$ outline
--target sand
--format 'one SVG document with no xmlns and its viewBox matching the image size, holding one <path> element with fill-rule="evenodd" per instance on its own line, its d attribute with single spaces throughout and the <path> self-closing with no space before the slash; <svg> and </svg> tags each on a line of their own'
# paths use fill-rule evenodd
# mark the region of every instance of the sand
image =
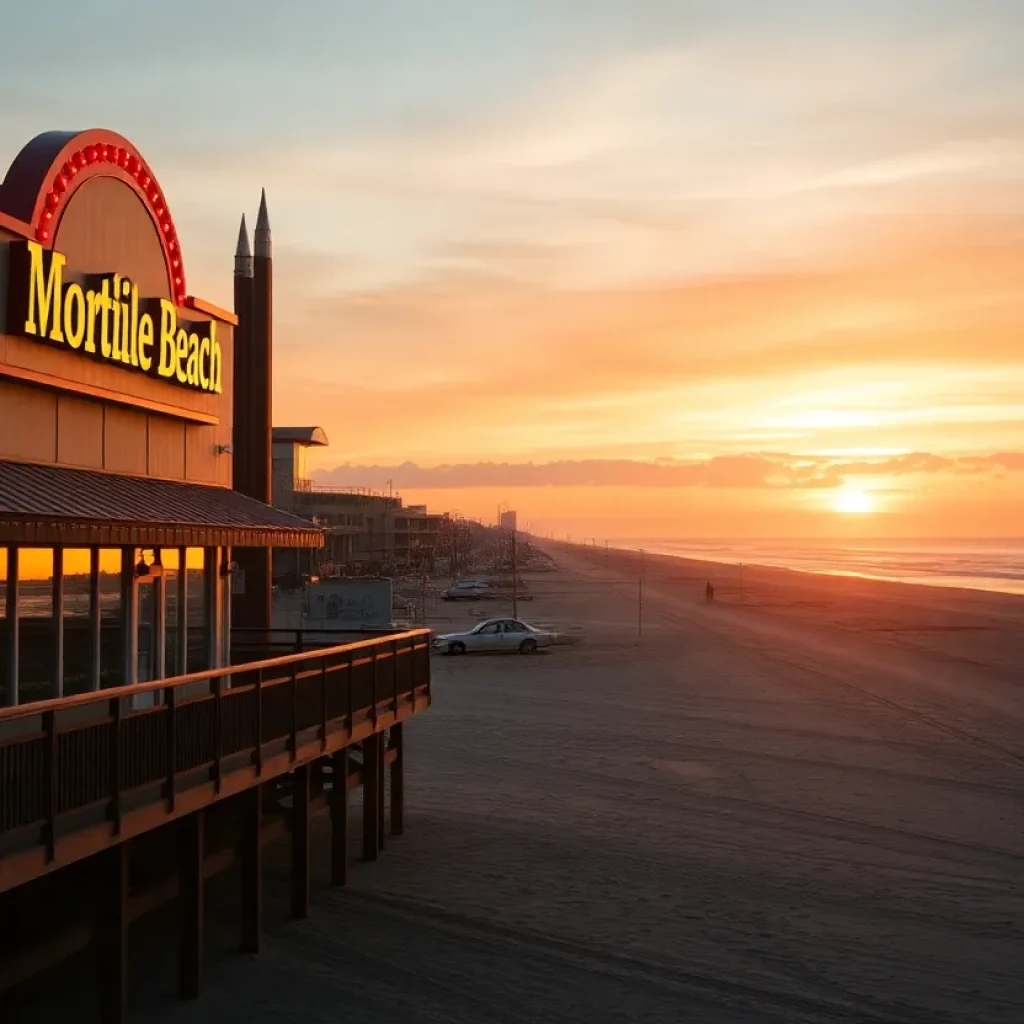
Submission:
<svg viewBox="0 0 1024 1024">
<path fill-rule="evenodd" d="M 407 835 L 390 841 L 380 863 L 355 866 L 348 890 L 329 890 L 321 843 L 312 919 L 285 921 L 287 847 L 273 859 L 266 948 L 258 960 L 214 949 L 202 999 L 192 1006 L 148 995 L 137 1019 L 180 1022 L 626 1022 L 1024 1022 L 1024 599 L 747 569 L 741 602 L 735 569 L 647 557 L 643 633 L 637 637 L 638 555 L 552 549 L 564 569 L 531 577 L 523 617 L 579 625 L 583 642 L 534 656 L 437 658 L 434 709 L 408 728 Z M 711 575 L 719 585 L 716 604 L 703 603 L 703 583 Z M 457 622 L 482 609 L 444 608 Z"/>
</svg>

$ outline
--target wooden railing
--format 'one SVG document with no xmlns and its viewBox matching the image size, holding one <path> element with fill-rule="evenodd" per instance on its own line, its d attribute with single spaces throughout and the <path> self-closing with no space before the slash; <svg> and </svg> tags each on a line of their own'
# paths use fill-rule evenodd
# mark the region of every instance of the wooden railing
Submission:
<svg viewBox="0 0 1024 1024">
<path fill-rule="evenodd" d="M 233 774 L 232 792 L 289 769 L 296 761 L 335 749 L 415 712 L 419 705 L 429 703 L 430 664 L 428 631 L 416 630 L 142 684 L 0 710 L 0 892 L 50 868 L 96 851 L 97 842 L 67 846 L 77 830 L 103 825 L 106 846 L 120 838 L 124 814 L 134 814 L 133 835 L 144 829 L 139 812 L 146 809 L 152 828 L 180 812 L 179 803 L 196 804 L 194 790 L 203 788 L 206 803 L 220 798 L 226 777 Z M 15 871 L 9 862 L 20 853 L 21 868 Z"/>
</svg>

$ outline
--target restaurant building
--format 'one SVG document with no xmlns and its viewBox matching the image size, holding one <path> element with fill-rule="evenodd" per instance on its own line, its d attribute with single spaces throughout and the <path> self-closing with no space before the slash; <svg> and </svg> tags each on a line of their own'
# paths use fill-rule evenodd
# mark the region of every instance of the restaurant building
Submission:
<svg viewBox="0 0 1024 1024">
<path fill-rule="evenodd" d="M 270 584 L 257 578 L 259 564 L 269 565 L 269 549 L 319 547 L 323 535 L 308 522 L 269 506 L 269 338 L 262 339 L 262 367 L 244 374 L 249 393 L 236 389 L 236 362 L 248 357 L 235 351 L 237 316 L 189 293 L 186 262 L 166 196 L 148 162 L 126 139 L 107 131 L 40 134 L 19 152 L 0 187 L 0 707 L 221 667 L 230 662 L 231 592 L 239 561 L 258 567 L 239 590 L 269 602 Z M 235 422 L 238 403 L 265 407 L 264 438 L 257 428 L 239 437 Z M 265 482 L 266 496 L 233 491 L 239 449 L 250 477 Z M 263 272 L 269 267 L 269 223 Z M 248 615 L 259 626 L 260 608 Z"/>
<path fill-rule="evenodd" d="M 330 882 L 345 885 L 351 856 L 349 794 L 361 788 L 361 859 L 375 861 L 389 834 L 403 834 L 404 723 L 430 706 L 430 636 L 423 629 L 362 638 L 271 629 L 272 551 L 321 548 L 325 533 L 313 522 L 271 505 L 273 268 L 270 225 L 264 196 L 250 247 L 244 219 L 235 256 L 233 312 L 194 296 L 170 206 L 152 168 L 127 140 L 109 131 L 40 134 L 19 152 L 0 186 L 0 923 L 0 1019 L 36 1019 L 41 998 L 62 1002 L 58 1019 L 70 1019 L 93 993 L 105 1024 L 128 1020 L 133 937 L 141 921 L 172 900 L 177 904 L 176 952 L 179 996 L 197 998 L 204 969 L 205 885 L 213 876 L 233 871 L 240 886 L 239 947 L 250 955 L 261 950 L 264 848 L 287 836 L 290 846 L 289 904 L 294 918 L 310 914 L 313 815 L 329 811 Z M 71 983 L 79 967 L 97 983 Z"/>
</svg>

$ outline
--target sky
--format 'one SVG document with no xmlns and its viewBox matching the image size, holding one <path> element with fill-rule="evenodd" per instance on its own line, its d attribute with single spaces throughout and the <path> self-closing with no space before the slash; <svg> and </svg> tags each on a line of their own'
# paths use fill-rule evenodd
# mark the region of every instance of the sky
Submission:
<svg viewBox="0 0 1024 1024">
<path fill-rule="evenodd" d="M 5 12 L 0 47 L 0 167 L 35 133 L 57 127 L 109 127 L 132 139 L 157 172 L 181 235 L 191 292 L 230 306 L 232 253 L 241 213 L 253 220 L 261 186 L 267 189 L 275 245 L 275 423 L 324 426 L 332 445 L 314 455 L 318 476 L 335 484 L 392 485 L 408 499 L 488 519 L 506 501 L 539 530 L 602 536 L 1012 536 L 1024 526 L 1024 3 L 992 1 L 617 0 L 235 3 L 97 1 L 87 7 L 54 0 Z"/>
</svg>

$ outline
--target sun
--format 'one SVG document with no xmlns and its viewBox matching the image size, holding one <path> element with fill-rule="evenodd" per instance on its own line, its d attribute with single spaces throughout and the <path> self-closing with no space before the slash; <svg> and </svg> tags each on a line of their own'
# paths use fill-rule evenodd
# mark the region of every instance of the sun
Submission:
<svg viewBox="0 0 1024 1024">
<path fill-rule="evenodd" d="M 862 514 L 871 512 L 874 508 L 874 502 L 870 494 L 861 490 L 843 490 L 836 498 L 834 505 L 835 511 L 847 514 Z"/>
</svg>

